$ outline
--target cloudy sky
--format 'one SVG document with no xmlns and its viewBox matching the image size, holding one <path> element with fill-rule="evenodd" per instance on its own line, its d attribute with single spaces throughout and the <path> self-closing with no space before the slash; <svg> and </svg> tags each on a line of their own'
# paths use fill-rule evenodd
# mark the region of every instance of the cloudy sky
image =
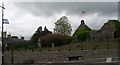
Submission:
<svg viewBox="0 0 120 65">
<path fill-rule="evenodd" d="M 52 32 L 55 25 L 54 24 L 59 18 L 63 16 L 67 16 L 69 19 L 72 26 L 72 33 L 74 32 L 76 28 L 80 25 L 80 22 L 82 19 L 86 21 L 84 22 L 91 28 L 96 30 L 100 29 L 103 24 L 109 20 L 116 19 L 118 19 L 118 3 L 116 2 L 5 2 L 5 7 L 6 9 L 4 10 L 5 14 L 4 13 L 4 18 L 7 18 L 9 20 L 9 24 L 4 24 L 4 30 L 11 34 L 11 35 L 15 35 L 20 37 L 23 36 L 27 39 L 29 39 L 39 26 L 42 26 L 44 29 L 45 25 Z M 82 13 L 82 11 L 84 11 L 87 13 Z M 0 15 L 1 13 L 1 8 L 0 10 Z M 1 14 L 0 17 L 1 19 Z"/>
</svg>

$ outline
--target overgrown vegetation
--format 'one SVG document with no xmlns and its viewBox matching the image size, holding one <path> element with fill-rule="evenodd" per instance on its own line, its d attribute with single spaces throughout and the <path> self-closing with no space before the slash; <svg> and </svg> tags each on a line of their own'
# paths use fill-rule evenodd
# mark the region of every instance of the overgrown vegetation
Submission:
<svg viewBox="0 0 120 65">
<path fill-rule="evenodd" d="M 117 19 L 115 22 L 116 33 L 115 31 L 115 38 L 116 38 L 120 37 L 120 23 Z"/>
<path fill-rule="evenodd" d="M 100 42 L 100 44 L 96 44 L 99 46 L 97 46 L 96 45 L 95 42 L 91 41 L 93 42 L 89 41 L 91 42 L 88 41 L 88 42 L 85 40 L 90 39 L 90 33 L 95 30 L 91 30 L 84 22 L 84 20 L 81 20 L 81 25 L 77 28 L 73 34 L 73 36 L 70 36 L 72 30 L 71 26 L 72 25 L 68 23 L 68 20 L 66 16 L 61 17 L 58 21 L 57 19 L 57 22 L 55 24 L 54 33 L 53 33 L 46 28 L 46 25 L 45 27 L 43 31 L 42 32 L 42 28 L 41 25 L 33 35 L 28 43 L 23 45 L 24 44 L 19 44 L 12 46 L 8 46 L 9 49 L 10 47 L 13 48 L 17 49 L 21 48 L 28 49 L 38 48 L 38 42 L 40 38 L 40 42 L 42 46 L 42 48 L 51 48 L 53 43 L 54 45 L 54 47 L 60 47 L 65 46 L 69 47 L 68 46 L 72 44 L 70 43 L 77 43 L 81 42 L 81 43 L 76 45 L 76 47 L 81 47 L 79 48 L 85 47 L 83 48 L 88 47 L 88 48 L 91 47 L 89 48 L 93 47 L 91 48 L 96 47 L 94 46 L 98 47 L 99 48 L 105 47 L 105 49 L 108 45 L 108 42 L 104 41 L 106 42 Z M 114 36 L 115 38 L 119 38 L 120 36 L 120 22 L 117 20 L 112 20 L 112 22 L 115 26 L 116 32 L 115 30 Z M 117 44 L 116 43 L 115 41 L 111 41 L 114 43 L 110 43 L 110 45 L 114 45 L 115 48 Z M 13 38 L 18 38 L 14 36 Z M 97 43 L 99 43 L 98 41 Z M 88 44 L 89 43 L 91 44 Z M 111 47 L 112 49 L 112 46 Z"/>
<path fill-rule="evenodd" d="M 79 41 L 84 41 L 88 39 L 89 38 L 89 34 L 92 30 L 84 23 L 84 19 L 83 21 L 82 19 L 81 24 L 75 31 L 73 35 L 74 39 L 74 40 L 78 42 Z"/>
<path fill-rule="evenodd" d="M 76 35 L 77 39 L 80 41 L 87 41 L 85 40 L 89 39 L 90 36 L 89 35 L 90 32 L 88 31 L 84 31 L 86 32 L 81 32 L 77 34 Z"/>
<path fill-rule="evenodd" d="M 33 35 L 30 40 L 29 45 L 30 47 L 34 46 L 35 47 L 37 45 L 39 38 L 48 34 L 49 33 L 53 33 L 47 29 L 45 25 L 44 31 L 42 31 L 42 29 L 41 25 Z"/>
<path fill-rule="evenodd" d="M 71 37 L 67 35 L 55 34 L 48 34 L 46 35 L 42 37 L 41 36 L 41 41 L 42 47 L 52 47 L 52 43 L 54 43 L 54 46 L 58 46 L 65 45 L 71 43 L 72 39 Z"/>
</svg>

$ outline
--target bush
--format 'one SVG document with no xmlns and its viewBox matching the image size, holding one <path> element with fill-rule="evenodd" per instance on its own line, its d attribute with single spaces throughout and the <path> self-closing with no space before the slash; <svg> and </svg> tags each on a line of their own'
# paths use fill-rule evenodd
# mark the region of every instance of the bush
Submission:
<svg viewBox="0 0 120 65">
<path fill-rule="evenodd" d="M 70 36 L 58 34 L 48 34 L 42 37 L 41 38 L 41 43 L 43 47 L 51 47 L 53 42 L 54 44 L 54 46 L 59 46 L 71 43 L 72 39 Z"/>
<path fill-rule="evenodd" d="M 117 19 L 117 21 L 115 21 L 115 26 L 116 30 L 114 35 L 116 39 L 117 38 L 120 37 L 120 23 Z"/>
</svg>

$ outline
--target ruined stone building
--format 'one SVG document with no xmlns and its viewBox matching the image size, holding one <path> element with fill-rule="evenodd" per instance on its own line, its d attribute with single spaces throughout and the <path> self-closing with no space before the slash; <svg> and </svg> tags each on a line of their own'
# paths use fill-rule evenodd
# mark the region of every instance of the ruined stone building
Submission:
<svg viewBox="0 0 120 65">
<path fill-rule="evenodd" d="M 89 34 L 88 38 L 87 39 L 94 39 L 94 40 L 106 40 L 106 39 L 115 39 L 117 35 L 117 37 L 120 37 L 120 28 L 119 27 L 120 27 L 120 22 L 118 20 L 110 20 L 102 26 L 100 30 L 92 30 L 85 23 L 84 20 L 81 20 L 81 23 L 79 26 L 75 31 L 73 35 L 74 37 L 79 36 L 75 34 L 78 34 L 83 32 L 88 32 L 89 31 L 88 35 Z M 118 33 L 116 34 L 116 33 Z M 76 36 L 75 35 L 76 35 Z"/>
<path fill-rule="evenodd" d="M 116 30 L 115 23 L 117 20 L 109 20 L 108 22 L 104 24 L 100 30 L 97 30 L 90 33 L 90 38 L 98 40 L 96 39 L 100 40 L 103 40 L 108 38 L 109 39 L 114 39 L 115 37 Z"/>
</svg>

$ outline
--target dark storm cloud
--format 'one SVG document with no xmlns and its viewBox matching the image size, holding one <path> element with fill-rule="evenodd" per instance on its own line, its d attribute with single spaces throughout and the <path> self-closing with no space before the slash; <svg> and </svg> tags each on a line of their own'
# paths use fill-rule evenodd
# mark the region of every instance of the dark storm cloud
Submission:
<svg viewBox="0 0 120 65">
<path fill-rule="evenodd" d="M 26 36 L 24 37 L 30 39 L 30 38 L 39 26 L 47 26 L 47 28 L 51 31 L 53 31 L 54 25 L 54 24 L 61 16 L 66 15 L 70 20 L 72 27 L 72 33 L 74 33 L 74 32 L 80 24 L 80 22 L 83 18 L 84 19 L 86 24 L 91 28 L 96 30 L 100 29 L 101 26 L 106 22 L 111 19 L 117 19 L 118 15 L 117 17 L 118 10 L 117 2 L 85 2 L 5 2 L 5 9 L 6 7 L 5 14 L 5 18 L 10 19 L 8 20 L 12 22 L 9 25 L 5 26 L 5 30 L 6 30 L 14 35 L 18 35 L 19 37 L 22 36 Z M 81 12 L 82 10 L 86 12 L 85 15 L 86 16 L 81 16 Z M 63 13 L 65 10 L 66 14 Z M 20 25 L 15 25 L 18 24 Z M 23 0 L 25 1 L 27 0 Z"/>
<path fill-rule="evenodd" d="M 118 3 L 116 2 L 19 2 L 14 4 L 16 5 L 16 6 L 30 13 L 35 16 L 51 16 L 55 13 L 60 13 L 64 11 L 66 11 L 66 14 L 71 15 L 80 15 L 81 13 L 81 11 L 85 11 L 87 14 L 100 13 L 102 15 L 109 16 L 113 15 L 117 15 L 118 9 Z"/>
</svg>

